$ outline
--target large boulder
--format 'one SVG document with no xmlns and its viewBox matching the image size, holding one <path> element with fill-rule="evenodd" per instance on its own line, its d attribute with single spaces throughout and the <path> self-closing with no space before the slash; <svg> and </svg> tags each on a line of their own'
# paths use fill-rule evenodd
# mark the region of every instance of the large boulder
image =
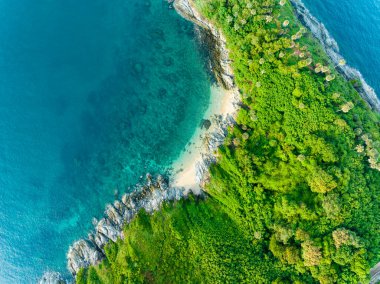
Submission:
<svg viewBox="0 0 380 284">
<path fill-rule="evenodd" d="M 75 276 L 81 268 L 86 268 L 91 265 L 95 265 L 99 263 L 103 259 L 104 255 L 91 241 L 82 239 L 74 243 L 70 248 L 67 256 L 68 262 L 68 268 L 70 272 Z"/>
</svg>

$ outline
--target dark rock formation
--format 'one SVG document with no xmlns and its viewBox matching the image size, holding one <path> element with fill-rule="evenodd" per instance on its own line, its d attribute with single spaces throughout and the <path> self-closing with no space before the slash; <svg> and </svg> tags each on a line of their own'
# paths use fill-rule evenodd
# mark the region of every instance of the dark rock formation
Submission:
<svg viewBox="0 0 380 284">
<path fill-rule="evenodd" d="M 228 134 L 228 128 L 236 124 L 235 119 L 231 116 L 224 117 L 222 116 L 218 116 L 213 119 L 213 124 L 217 125 L 213 130 L 206 138 L 206 151 L 202 155 L 201 161 L 196 164 L 196 174 L 197 182 L 201 185 L 208 181 L 208 170 L 212 164 L 216 162 L 217 158 L 216 158 L 215 154 L 217 150 L 223 143 Z"/>
</svg>

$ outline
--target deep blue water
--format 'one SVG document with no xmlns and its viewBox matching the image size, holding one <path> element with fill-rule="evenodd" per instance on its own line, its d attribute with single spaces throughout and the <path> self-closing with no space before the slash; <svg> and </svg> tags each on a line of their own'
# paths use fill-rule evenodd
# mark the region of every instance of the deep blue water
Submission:
<svg viewBox="0 0 380 284">
<path fill-rule="evenodd" d="M 326 27 L 339 44 L 341 53 L 345 58 L 349 64 L 359 70 L 363 75 L 366 80 L 375 90 L 378 96 L 380 96 L 380 6 L 380 0 L 302 0 L 315 17 L 316 16 Z"/>
<path fill-rule="evenodd" d="M 93 216 L 101 216 L 106 203 L 113 200 L 115 191 L 124 192 L 147 172 L 157 173 L 165 170 L 180 153 L 200 122 L 209 102 L 210 83 L 204 67 L 204 61 L 195 39 L 192 26 L 182 19 L 161 0 L 1 0 L 0 5 L 0 283 L 33 283 L 48 269 L 66 272 L 66 252 L 73 241 L 88 234 Z"/>
</svg>

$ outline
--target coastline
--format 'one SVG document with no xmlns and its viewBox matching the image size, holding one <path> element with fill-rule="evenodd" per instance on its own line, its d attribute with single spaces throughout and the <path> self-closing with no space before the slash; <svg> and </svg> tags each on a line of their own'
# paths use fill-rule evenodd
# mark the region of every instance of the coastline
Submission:
<svg viewBox="0 0 380 284">
<path fill-rule="evenodd" d="M 228 127 L 234 124 L 234 119 L 238 111 L 239 97 L 239 92 L 234 83 L 232 70 L 224 37 L 213 25 L 205 20 L 195 9 L 192 0 L 173 0 L 174 7 L 181 16 L 189 20 L 213 37 L 215 47 L 213 59 L 218 62 L 211 62 L 211 68 L 214 72 L 220 86 L 212 86 L 210 103 L 202 124 L 195 132 L 188 145 L 173 164 L 173 174 L 168 183 L 161 175 L 155 180 L 148 173 L 146 184 L 138 185 L 132 193 L 123 195 L 122 199 L 108 205 L 103 218 L 99 221 L 95 219 L 93 221 L 95 232 L 90 233 L 87 239 L 83 239 L 76 242 L 70 247 L 68 254 L 68 267 L 74 278 L 79 269 L 98 264 L 104 257 L 104 246 L 110 241 L 115 241 L 119 238 L 123 238 L 123 226 L 132 221 L 139 211 L 144 208 L 149 213 L 159 210 L 164 202 L 178 200 L 185 197 L 189 194 L 202 195 L 202 186 L 207 180 L 207 171 L 210 165 L 216 161 L 216 150 L 223 142 L 227 134 Z M 294 7 L 298 17 L 302 22 L 322 44 L 326 52 L 333 62 L 337 63 L 343 58 L 339 53 L 338 45 L 331 37 L 325 27 L 314 18 L 300 0 L 290 0 Z M 349 80 L 358 78 L 361 82 L 362 86 L 358 91 L 373 109 L 380 111 L 380 102 L 374 91 L 365 81 L 359 71 L 348 66 L 343 66 L 338 69 L 343 76 Z M 39 282 L 43 283 L 64 283 L 62 282 Z M 210 122 L 209 127 L 204 126 Z"/>
<path fill-rule="evenodd" d="M 326 28 L 324 24 L 314 17 L 301 0 L 290 0 L 297 17 L 301 22 L 321 44 L 324 50 L 333 63 L 337 66 L 337 71 L 347 80 L 360 80 L 360 86 L 356 86 L 355 88 L 361 96 L 373 110 L 380 112 L 380 100 L 373 89 L 365 80 L 362 74 L 356 69 L 347 65 L 340 66 L 339 62 L 344 59 L 340 53 L 338 44 Z"/>
</svg>

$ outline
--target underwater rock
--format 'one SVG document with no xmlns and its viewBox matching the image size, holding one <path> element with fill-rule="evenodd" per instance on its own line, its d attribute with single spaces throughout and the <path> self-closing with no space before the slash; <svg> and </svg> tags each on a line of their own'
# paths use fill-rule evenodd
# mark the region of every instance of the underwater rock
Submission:
<svg viewBox="0 0 380 284">
<path fill-rule="evenodd" d="M 137 77 L 141 76 L 142 75 L 144 70 L 144 66 L 139 62 L 135 62 L 132 66 L 132 74 L 136 76 Z"/>
<path fill-rule="evenodd" d="M 45 272 L 41 279 L 38 282 L 38 284 L 68 284 L 68 282 L 64 279 L 62 277 L 60 273 L 56 272 L 52 272 L 48 271 L 50 272 Z"/>
<path fill-rule="evenodd" d="M 209 119 L 203 119 L 201 123 L 201 127 L 202 129 L 205 128 L 207 130 L 210 128 L 212 123 L 211 122 Z"/>
</svg>

